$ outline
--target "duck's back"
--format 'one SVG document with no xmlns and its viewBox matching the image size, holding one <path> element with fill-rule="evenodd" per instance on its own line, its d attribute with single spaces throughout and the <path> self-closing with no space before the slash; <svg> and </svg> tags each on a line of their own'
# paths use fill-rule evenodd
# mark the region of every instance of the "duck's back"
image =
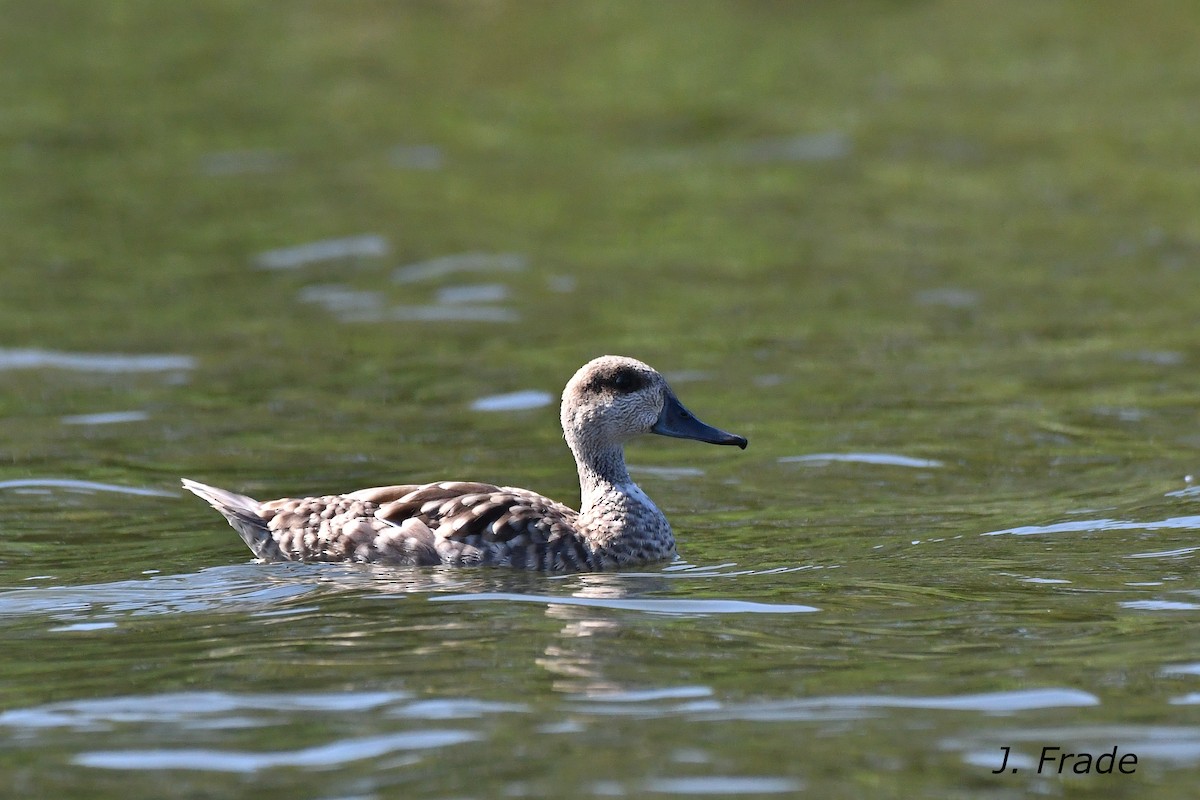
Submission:
<svg viewBox="0 0 1200 800">
<path fill-rule="evenodd" d="M 528 490 L 470 482 L 447 482 L 370 488 L 343 495 L 282 499 L 260 503 L 251 498 L 190 481 L 185 484 L 223 514 L 258 558 L 270 561 L 364 562 L 403 565 L 494 565 L 546 571 L 584 571 L 598 568 L 594 555 L 576 526 L 578 515 L 574 510 Z"/>
<path fill-rule="evenodd" d="M 348 497 L 379 505 L 376 517 L 397 528 L 424 528 L 437 555 L 436 563 L 458 566 L 495 565 L 546 571 L 576 571 L 597 569 L 592 552 L 577 527 L 578 513 L 566 506 L 529 490 L 482 483 L 448 481 L 417 486 L 406 485 L 359 490 Z"/>
</svg>

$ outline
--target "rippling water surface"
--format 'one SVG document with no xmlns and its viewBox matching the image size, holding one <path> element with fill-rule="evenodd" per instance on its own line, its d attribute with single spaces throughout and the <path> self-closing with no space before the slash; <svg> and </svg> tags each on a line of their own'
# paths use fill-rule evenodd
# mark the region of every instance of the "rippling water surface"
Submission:
<svg viewBox="0 0 1200 800">
<path fill-rule="evenodd" d="M 1200 318 L 1200 232 L 1195 223 L 1194 47 L 1200 16 L 1182 4 L 1120 20 L 1117 6 L 1086 4 L 700 4 L 465 4 L 253 7 L 203 2 L 183 16 L 161 4 L 3 6 L 6 49 L 23 66 L 2 111 L 0 267 L 0 784 L 11 797 L 107 798 L 882 797 L 1194 797 L 1200 774 L 1200 506 L 1195 321 Z M 706 421 L 750 437 L 746 452 L 657 438 L 629 446 L 630 472 L 674 521 L 680 560 L 605 576 L 255 563 L 223 519 L 177 487 L 182 475 L 264 497 L 444 478 L 495 480 L 576 502 L 578 489 L 553 406 L 577 365 L 604 351 L 634 354 L 664 369 L 683 401 Z"/>
</svg>

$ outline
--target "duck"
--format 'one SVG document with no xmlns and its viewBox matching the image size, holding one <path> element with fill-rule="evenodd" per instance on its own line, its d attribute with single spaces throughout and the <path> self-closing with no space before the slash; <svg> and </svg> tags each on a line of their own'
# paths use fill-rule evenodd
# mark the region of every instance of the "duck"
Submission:
<svg viewBox="0 0 1200 800">
<path fill-rule="evenodd" d="M 531 490 L 470 481 L 448 481 L 375 487 L 339 494 L 283 498 L 265 502 L 185 478 L 182 485 L 221 513 L 259 561 L 352 562 L 407 566 L 495 566 L 547 572 L 592 572 L 653 563 L 675 557 L 675 538 L 666 516 L 630 477 L 624 456 L 625 442 L 648 433 L 746 449 L 749 440 L 706 424 L 684 407 L 662 374 L 640 360 L 607 354 L 585 363 L 565 385 L 559 415 L 566 442 L 575 458 L 580 486 L 579 511 Z"/>
</svg>

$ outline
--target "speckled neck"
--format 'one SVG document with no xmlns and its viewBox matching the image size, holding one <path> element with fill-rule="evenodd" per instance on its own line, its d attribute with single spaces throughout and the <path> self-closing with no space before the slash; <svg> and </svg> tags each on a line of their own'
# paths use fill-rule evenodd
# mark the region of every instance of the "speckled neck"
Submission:
<svg viewBox="0 0 1200 800">
<path fill-rule="evenodd" d="M 581 514 L 586 515 L 605 495 L 615 491 L 621 491 L 620 487 L 632 484 L 624 458 L 623 447 L 619 444 L 611 444 L 603 446 L 582 442 L 568 434 L 567 442 L 576 459 L 581 491 Z"/>
<path fill-rule="evenodd" d="M 580 531 L 592 547 L 595 556 L 606 568 L 667 558 L 674 554 L 674 540 L 670 525 L 665 516 L 629 476 L 621 444 L 585 446 L 568 435 L 568 442 L 576 457 L 581 488 Z"/>
</svg>

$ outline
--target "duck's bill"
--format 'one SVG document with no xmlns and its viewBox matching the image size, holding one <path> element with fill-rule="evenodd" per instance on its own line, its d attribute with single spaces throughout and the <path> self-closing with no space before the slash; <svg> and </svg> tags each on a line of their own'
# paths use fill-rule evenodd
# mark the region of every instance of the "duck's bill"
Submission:
<svg viewBox="0 0 1200 800">
<path fill-rule="evenodd" d="M 685 408 L 672 393 L 667 392 L 664 406 L 656 422 L 650 429 L 652 433 L 671 437 L 691 439 L 718 445 L 735 445 L 745 450 L 748 440 L 744 437 L 715 428 L 701 421 Z"/>
</svg>

